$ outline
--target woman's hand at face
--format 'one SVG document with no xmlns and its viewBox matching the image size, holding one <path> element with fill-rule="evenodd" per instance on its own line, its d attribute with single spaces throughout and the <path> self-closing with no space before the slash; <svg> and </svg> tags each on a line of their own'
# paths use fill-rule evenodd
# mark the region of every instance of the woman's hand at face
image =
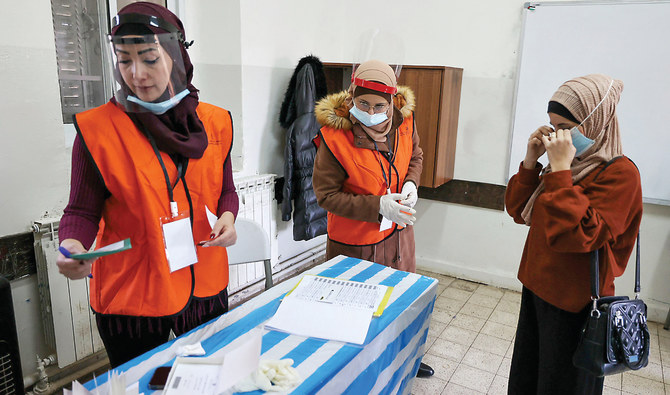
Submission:
<svg viewBox="0 0 670 395">
<path fill-rule="evenodd" d="M 535 168 L 538 158 L 544 154 L 546 150 L 542 140 L 542 136 L 547 136 L 553 131 L 551 127 L 547 126 L 541 126 L 535 131 L 531 134 L 528 140 L 526 156 L 523 162 L 524 168 L 531 169 Z"/>
<path fill-rule="evenodd" d="M 542 136 L 542 141 L 545 148 L 553 171 L 558 171 L 569 170 L 575 155 L 576 149 L 572 143 L 571 134 L 569 129 L 561 129 L 548 136 Z"/>
</svg>

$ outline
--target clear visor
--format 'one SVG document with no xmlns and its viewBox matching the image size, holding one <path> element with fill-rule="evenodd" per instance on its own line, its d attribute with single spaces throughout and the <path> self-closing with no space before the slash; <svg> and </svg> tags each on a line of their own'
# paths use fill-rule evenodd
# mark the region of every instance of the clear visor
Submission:
<svg viewBox="0 0 670 395">
<path fill-rule="evenodd" d="M 393 70 L 397 80 L 398 77 L 399 79 L 402 69 L 403 65 L 401 64 L 389 64 L 389 65 Z M 352 79 L 357 69 L 360 64 L 361 63 L 355 63 L 353 64 L 352 65 Z M 370 58 L 373 59 L 375 58 Z"/>
<path fill-rule="evenodd" d="M 188 95 L 186 74 L 178 35 L 174 33 L 165 34 L 109 36 L 110 67 L 115 77 L 114 94 L 118 103 L 124 107 L 127 112 L 151 112 L 158 113 L 177 104 L 184 96 Z"/>
<path fill-rule="evenodd" d="M 392 68 L 397 80 L 400 76 L 405 59 L 405 55 L 404 40 L 393 30 L 385 28 L 374 28 L 361 33 L 357 40 L 352 68 L 352 73 L 351 80 L 353 84 L 382 92 L 396 94 L 396 89 L 388 89 L 383 85 L 356 79 L 355 77 L 356 71 L 360 64 L 373 59 L 379 60 L 389 65 Z"/>
</svg>

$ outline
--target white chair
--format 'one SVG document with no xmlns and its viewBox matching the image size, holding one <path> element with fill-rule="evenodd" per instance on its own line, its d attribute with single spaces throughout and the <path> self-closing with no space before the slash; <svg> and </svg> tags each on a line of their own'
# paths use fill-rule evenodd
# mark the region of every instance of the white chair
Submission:
<svg viewBox="0 0 670 395">
<path fill-rule="evenodd" d="M 271 249 L 270 240 L 267 234 L 260 224 L 252 220 L 237 217 L 235 225 L 237 236 L 237 241 L 233 246 L 227 247 L 228 259 L 228 265 L 234 265 L 243 264 L 261 261 L 264 261 L 265 279 L 265 289 L 267 290 L 273 286 L 271 262 Z"/>
</svg>

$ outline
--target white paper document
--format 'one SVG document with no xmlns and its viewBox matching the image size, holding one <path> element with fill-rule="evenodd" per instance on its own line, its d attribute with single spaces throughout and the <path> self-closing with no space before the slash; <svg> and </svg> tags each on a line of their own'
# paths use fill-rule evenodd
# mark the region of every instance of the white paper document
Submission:
<svg viewBox="0 0 670 395">
<path fill-rule="evenodd" d="M 241 344 L 223 356 L 202 358 L 194 357 L 178 357 L 170 372 L 163 394 L 168 395 L 189 395 L 193 394 L 206 395 L 215 395 L 227 393 L 236 383 L 245 378 L 257 369 L 260 357 L 262 338 L 262 330 L 255 329 L 242 336 Z"/>
<path fill-rule="evenodd" d="M 128 386 L 126 386 L 126 381 L 124 373 L 119 373 L 115 371 L 111 371 L 111 375 L 108 371 L 107 391 L 103 394 L 110 395 L 141 395 L 139 392 L 139 382 L 135 382 Z M 81 384 L 76 380 L 72 382 L 72 389 L 70 390 L 63 388 L 63 395 L 96 395 L 100 394 L 99 388 L 92 391 L 89 391 Z"/>
<path fill-rule="evenodd" d="M 75 381 L 72 382 L 72 388 L 73 389 L 69 390 L 65 388 L 63 390 L 63 394 L 66 395 L 92 395 L 92 393 L 85 388 L 82 384 L 75 380 Z"/>
<path fill-rule="evenodd" d="M 184 268 L 197 262 L 197 256 L 189 217 L 178 220 L 163 224 L 163 228 L 167 258 L 169 263 L 171 272 Z"/>
<path fill-rule="evenodd" d="M 382 217 L 382 220 L 380 224 L 380 228 L 379 231 L 382 232 L 389 229 L 393 226 L 393 222 L 387 218 L 386 217 Z"/>
<path fill-rule="evenodd" d="M 217 394 L 219 376 L 222 369 L 222 363 L 221 359 L 213 359 L 205 358 L 201 359 L 189 358 L 193 361 L 186 361 L 184 357 L 178 357 L 171 371 L 169 380 L 164 389 L 164 394 L 192 394 L 215 395 Z"/>
<path fill-rule="evenodd" d="M 293 291 L 284 297 L 276 313 L 267 323 L 265 327 L 298 335 L 346 342 L 363 345 L 365 340 L 373 314 L 377 309 L 387 291 L 388 287 L 379 285 L 315 276 L 305 275 Z"/>
<path fill-rule="evenodd" d="M 208 220 L 210 226 L 213 230 L 213 228 L 218 219 L 218 217 L 206 206 L 205 205 L 206 211 L 206 216 Z"/>
</svg>

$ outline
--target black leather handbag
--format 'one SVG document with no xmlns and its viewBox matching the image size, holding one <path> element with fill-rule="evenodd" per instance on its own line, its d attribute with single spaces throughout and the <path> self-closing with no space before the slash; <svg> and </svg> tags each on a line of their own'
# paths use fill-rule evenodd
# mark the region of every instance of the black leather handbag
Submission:
<svg viewBox="0 0 670 395">
<path fill-rule="evenodd" d="M 593 305 L 590 314 L 585 323 L 578 346 L 573 356 L 573 363 L 576 367 L 584 369 L 599 377 L 620 373 L 627 370 L 637 370 L 647 366 L 649 353 L 649 334 L 647 324 L 647 305 L 639 298 L 640 286 L 640 242 L 638 233 L 636 253 L 635 288 L 635 299 L 631 300 L 626 296 L 599 297 L 599 250 L 591 253 L 591 289 Z"/>
</svg>

